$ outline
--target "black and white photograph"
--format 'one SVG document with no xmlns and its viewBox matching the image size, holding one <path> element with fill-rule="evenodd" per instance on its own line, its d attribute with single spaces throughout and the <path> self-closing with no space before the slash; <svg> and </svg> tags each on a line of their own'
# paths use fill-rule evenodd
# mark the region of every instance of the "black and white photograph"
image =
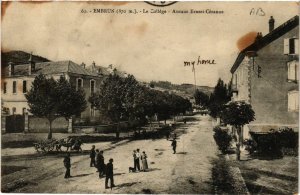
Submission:
<svg viewBox="0 0 300 195">
<path fill-rule="evenodd" d="M 95 194 L 298 194 L 299 100 L 299 1 L 53 1 L 1 1 L 1 193 Z"/>
</svg>

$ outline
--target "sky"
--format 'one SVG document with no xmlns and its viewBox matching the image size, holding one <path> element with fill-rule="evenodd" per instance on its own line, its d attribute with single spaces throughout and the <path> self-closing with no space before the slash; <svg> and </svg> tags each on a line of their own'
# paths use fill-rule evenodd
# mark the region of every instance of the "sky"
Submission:
<svg viewBox="0 0 300 195">
<path fill-rule="evenodd" d="M 260 31 L 265 36 L 268 32 L 268 22 L 271 15 L 275 20 L 275 28 L 294 16 L 298 14 L 298 4 L 294 2 L 178 2 L 172 5 L 160 8 L 149 5 L 144 2 L 56 2 L 38 3 L 26 2 L 13 2 L 2 6 L 2 22 L 1 26 L 2 32 L 2 51 L 21 50 L 45 57 L 53 61 L 70 60 L 79 64 L 83 62 L 89 66 L 94 60 L 97 65 L 106 66 L 111 64 L 118 69 L 134 75 L 138 80 L 147 81 L 156 80 L 169 81 L 176 84 L 187 83 L 194 84 L 192 68 L 184 65 L 184 61 L 197 61 L 199 56 L 205 60 L 214 60 L 216 64 L 201 64 L 196 66 L 196 84 L 203 86 L 214 86 L 219 77 L 228 82 L 231 76 L 230 69 L 239 52 L 241 40 L 246 40 Z M 165 14 L 155 13 L 121 14 L 93 13 L 93 9 L 120 9 L 124 10 L 135 9 L 139 11 L 156 9 L 171 11 Z M 173 10 L 191 10 L 214 10 L 223 11 L 223 14 L 173 14 Z M 89 13 L 81 13 L 85 9 Z"/>
</svg>

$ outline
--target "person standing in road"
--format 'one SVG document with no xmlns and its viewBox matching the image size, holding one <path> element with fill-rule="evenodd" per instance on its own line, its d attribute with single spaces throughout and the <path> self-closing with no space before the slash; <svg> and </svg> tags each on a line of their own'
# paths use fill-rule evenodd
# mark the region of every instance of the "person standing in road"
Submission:
<svg viewBox="0 0 300 195">
<path fill-rule="evenodd" d="M 116 186 L 114 185 L 113 172 L 113 161 L 112 157 L 109 161 L 109 162 L 106 166 L 106 174 L 105 185 L 105 189 L 106 189 L 110 188 L 108 186 L 108 181 L 110 178 L 110 187 L 111 189 Z"/>
<path fill-rule="evenodd" d="M 146 172 L 148 168 L 147 157 L 147 156 L 145 152 L 144 150 L 141 156 L 142 166 L 143 171 Z"/>
<path fill-rule="evenodd" d="M 90 167 L 96 167 L 95 159 L 96 155 L 95 149 L 95 145 L 93 145 L 91 150 L 90 151 L 90 160 L 91 158 L 90 163 Z"/>
<path fill-rule="evenodd" d="M 97 149 L 95 150 L 96 156 L 95 154 L 96 158 L 95 156 L 95 162 L 96 166 L 95 166 L 97 170 L 97 172 L 100 172 L 100 168 L 99 164 L 100 166 L 99 160 L 99 156 L 100 154 L 99 149 Z"/>
<path fill-rule="evenodd" d="M 174 138 L 171 145 L 173 149 L 173 154 L 177 153 L 176 152 L 177 142 L 175 138 Z"/>
<path fill-rule="evenodd" d="M 136 150 L 133 150 L 133 156 L 134 166 L 134 170 L 135 172 L 137 168 L 136 159 Z"/>
<path fill-rule="evenodd" d="M 138 170 L 139 172 L 140 170 L 140 158 L 141 156 L 139 151 L 141 150 L 137 149 L 136 152 L 136 158 L 135 159 L 136 167 Z"/>
<path fill-rule="evenodd" d="M 65 178 L 70 178 L 71 177 L 70 172 L 71 164 L 70 153 L 67 153 L 67 154 L 64 159 L 63 161 L 64 163 L 65 169 L 66 167 L 65 177 L 63 178 L 67 179 Z"/>
<path fill-rule="evenodd" d="M 102 178 L 105 174 L 105 164 L 104 160 L 103 151 L 100 151 L 99 156 L 99 161 L 98 159 L 99 167 L 99 178 Z"/>
</svg>

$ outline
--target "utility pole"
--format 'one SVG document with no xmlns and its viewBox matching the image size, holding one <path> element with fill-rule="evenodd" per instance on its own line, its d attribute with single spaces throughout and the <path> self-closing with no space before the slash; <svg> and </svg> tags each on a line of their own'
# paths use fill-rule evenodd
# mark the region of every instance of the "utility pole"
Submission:
<svg viewBox="0 0 300 195">
<path fill-rule="evenodd" d="M 195 89 L 195 94 L 197 89 L 196 84 L 196 80 L 195 69 L 195 65 L 193 62 L 192 67 L 193 65 L 192 70 L 194 73 L 194 89 L 195 87 L 194 91 Z"/>
</svg>

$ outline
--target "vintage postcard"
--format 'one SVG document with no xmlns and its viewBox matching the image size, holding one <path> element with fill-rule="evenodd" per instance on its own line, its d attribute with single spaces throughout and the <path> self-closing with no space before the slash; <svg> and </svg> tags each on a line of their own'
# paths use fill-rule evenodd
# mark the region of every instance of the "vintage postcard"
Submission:
<svg viewBox="0 0 300 195">
<path fill-rule="evenodd" d="M 84 1 L 39 1 L 35 2 L 1 1 L 1 192 L 5 193 L 128 194 L 298 194 L 299 73 L 299 2 L 208 2 L 142 1 L 137 2 L 117 1 L 94 2 Z"/>
</svg>

